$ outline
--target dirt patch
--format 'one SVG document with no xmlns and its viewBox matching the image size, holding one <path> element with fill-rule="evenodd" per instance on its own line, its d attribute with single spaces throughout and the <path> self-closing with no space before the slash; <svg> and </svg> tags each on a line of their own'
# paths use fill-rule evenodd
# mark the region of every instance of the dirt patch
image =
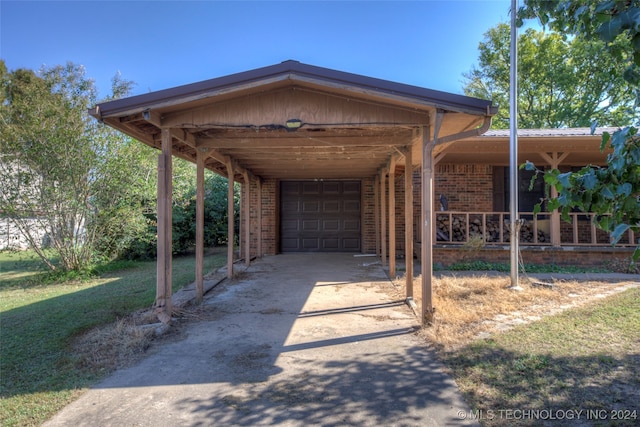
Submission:
<svg viewBox="0 0 640 427">
<path fill-rule="evenodd" d="M 152 311 L 141 311 L 112 323 L 94 328 L 75 338 L 71 344 L 71 349 L 77 361 L 77 366 L 81 369 L 101 374 L 114 371 L 116 369 L 129 366 L 142 358 L 150 346 L 155 334 L 154 328 L 144 328 L 143 325 L 158 321 Z"/>
<path fill-rule="evenodd" d="M 574 307 L 578 307 L 591 301 L 621 292 L 632 287 L 639 287 L 640 283 L 629 281 L 612 282 L 584 280 L 549 281 L 549 286 L 540 286 L 540 282 L 523 284 L 521 290 L 510 289 L 510 278 L 505 276 L 483 275 L 444 276 L 439 278 L 434 278 L 433 291 L 433 303 L 436 310 L 433 323 L 422 330 L 422 334 L 429 340 L 441 348 L 451 350 L 467 344 L 473 339 L 490 337 L 492 334 L 510 329 L 518 325 L 529 323 Z M 394 282 L 395 297 L 404 296 L 404 278 L 400 278 Z M 414 281 L 414 299 L 419 306 L 421 302 L 420 276 Z"/>
</svg>

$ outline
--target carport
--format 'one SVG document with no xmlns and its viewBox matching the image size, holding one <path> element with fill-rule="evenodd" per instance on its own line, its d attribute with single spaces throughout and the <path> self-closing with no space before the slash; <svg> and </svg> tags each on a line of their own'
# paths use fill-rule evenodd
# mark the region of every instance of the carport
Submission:
<svg viewBox="0 0 640 427">
<path fill-rule="evenodd" d="M 422 320 L 428 319 L 433 310 L 431 296 L 434 199 L 433 188 L 433 162 L 447 145 L 456 140 L 479 135 L 488 130 L 495 108 L 487 101 L 304 64 L 290 60 L 275 65 L 200 82 L 99 104 L 89 111 L 92 117 L 162 152 L 158 157 L 158 241 L 156 309 L 161 320 L 168 321 L 171 313 L 171 241 L 172 157 L 179 157 L 197 164 L 196 285 L 198 299 L 202 299 L 203 279 L 204 168 L 229 178 L 229 241 L 234 242 L 233 211 L 234 182 L 242 183 L 240 247 L 244 261 L 289 250 L 321 250 L 352 251 L 379 256 L 391 277 L 395 276 L 396 238 L 404 238 L 404 253 L 413 254 L 413 170 L 420 167 L 421 205 L 422 279 Z M 406 263 L 406 297 L 413 297 L 413 264 L 410 256 Z M 404 206 L 396 206 L 396 175 L 404 175 Z M 229 244 L 227 274 L 233 277 L 234 247 Z M 396 236 L 396 218 L 404 215 L 404 236 Z"/>
</svg>

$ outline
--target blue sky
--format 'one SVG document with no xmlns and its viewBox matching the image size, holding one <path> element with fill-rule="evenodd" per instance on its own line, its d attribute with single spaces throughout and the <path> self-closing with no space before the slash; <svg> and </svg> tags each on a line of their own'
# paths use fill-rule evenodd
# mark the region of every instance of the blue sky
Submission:
<svg viewBox="0 0 640 427">
<path fill-rule="evenodd" d="M 500 22 L 509 22 L 510 0 L 336 1 L 26 1 L 0 0 L 0 55 L 10 70 L 64 64 L 69 61 L 84 65 L 87 76 L 94 79 L 103 97 L 108 94 L 112 77 L 119 71 L 124 78 L 135 82 L 134 94 L 140 94 L 275 64 L 290 59 L 313 65 L 455 93 L 462 93 L 462 75 L 477 63 L 478 45 L 486 31 Z"/>
</svg>

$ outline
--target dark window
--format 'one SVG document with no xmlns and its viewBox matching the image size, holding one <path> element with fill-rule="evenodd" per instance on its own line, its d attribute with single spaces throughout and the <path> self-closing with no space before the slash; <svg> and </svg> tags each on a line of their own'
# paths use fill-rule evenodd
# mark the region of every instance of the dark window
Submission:
<svg viewBox="0 0 640 427">
<path fill-rule="evenodd" d="M 534 171 L 518 170 L 518 188 L 519 186 L 518 207 L 518 212 L 532 212 L 535 205 L 539 203 L 545 197 L 544 186 L 543 176 L 539 176 L 535 179 L 533 187 L 530 188 L 531 180 L 534 175 Z M 499 211 L 508 212 L 510 209 L 510 192 L 509 167 L 493 167 L 494 198 L 494 210 Z"/>
</svg>

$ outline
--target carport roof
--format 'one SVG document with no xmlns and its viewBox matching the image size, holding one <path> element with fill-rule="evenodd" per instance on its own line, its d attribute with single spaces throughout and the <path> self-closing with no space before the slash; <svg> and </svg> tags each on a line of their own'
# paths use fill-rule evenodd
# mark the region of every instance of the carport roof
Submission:
<svg viewBox="0 0 640 427">
<path fill-rule="evenodd" d="M 159 148 L 161 144 L 161 129 L 171 129 L 173 155 L 194 161 L 199 150 L 207 153 L 206 167 L 221 174 L 226 175 L 226 164 L 231 161 L 238 169 L 264 178 L 303 179 L 360 178 L 376 174 L 391 158 L 417 142 L 417 129 L 433 123 L 436 111 L 444 113 L 439 136 L 445 137 L 476 128 L 497 111 L 489 101 L 319 67 L 288 60 L 279 64 L 172 88 L 98 104 L 89 112 L 92 116 L 148 145 Z M 302 120 L 302 127 L 293 132 L 287 130 L 285 124 L 290 119 Z"/>
</svg>

